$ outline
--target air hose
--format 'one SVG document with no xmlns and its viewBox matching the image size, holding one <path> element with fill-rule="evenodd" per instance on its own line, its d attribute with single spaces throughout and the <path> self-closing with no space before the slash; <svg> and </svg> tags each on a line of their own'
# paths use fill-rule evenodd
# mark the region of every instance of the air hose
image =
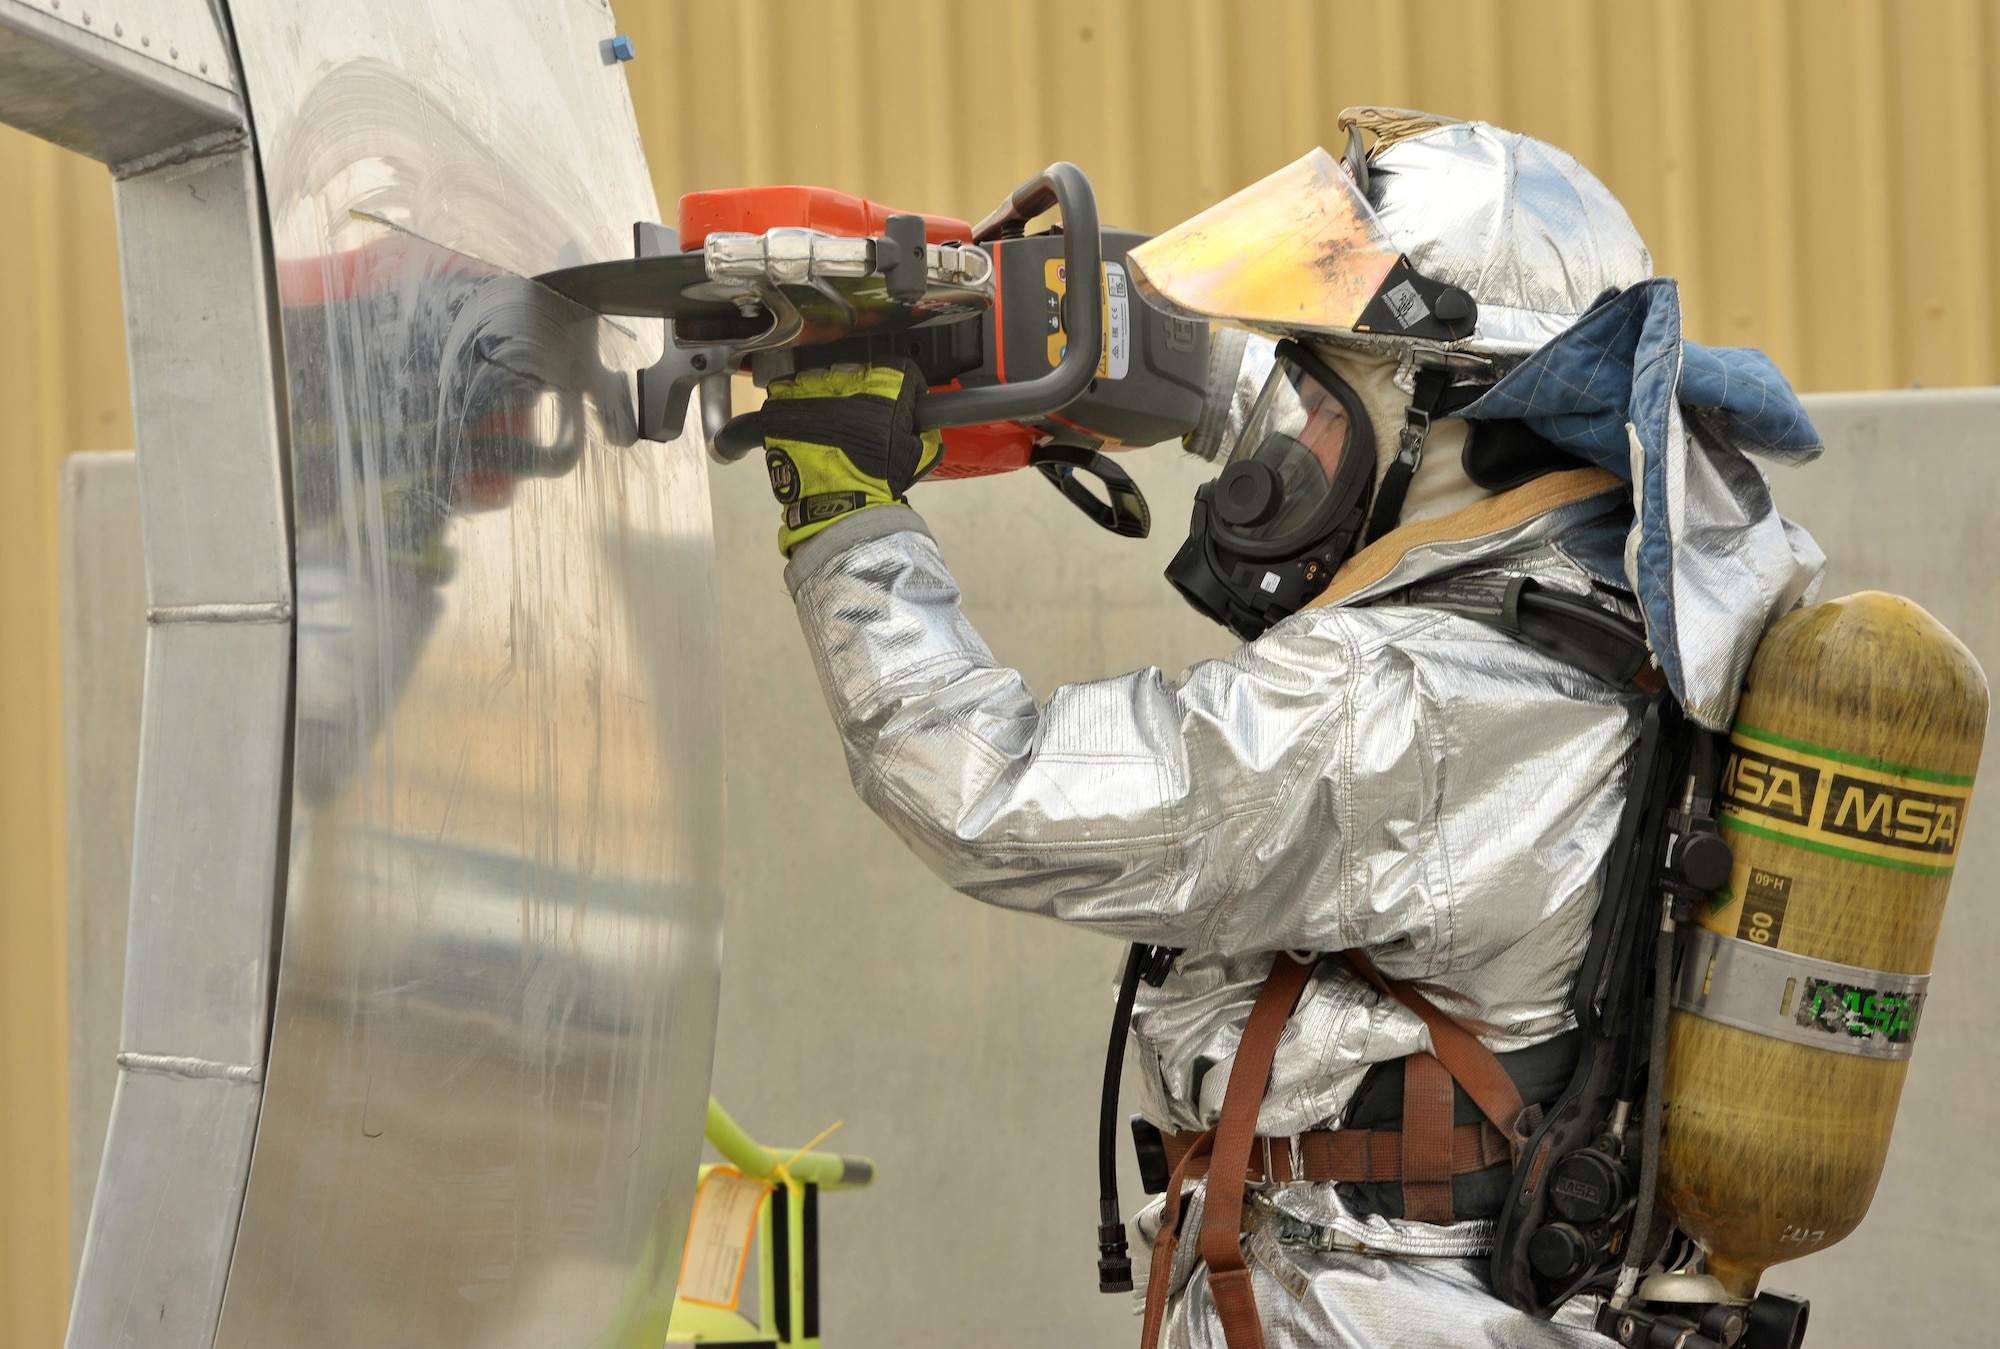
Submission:
<svg viewBox="0 0 2000 1349">
<path fill-rule="evenodd" d="M 1106 1293 L 1130 1292 L 1133 1286 L 1129 1250 L 1118 1197 L 1116 1158 L 1120 1090 L 1125 1048 L 1140 981 L 1157 988 L 1163 984 L 1182 951 L 1178 948 L 1135 942 L 1129 950 L 1120 983 L 1107 1049 L 1100 1107 L 1098 1150 L 1100 1190 L 1099 1255 L 1099 1291 Z M 1142 1173 L 1147 1165 L 1141 1156 Z"/>
<path fill-rule="evenodd" d="M 1142 943 L 1134 943 L 1128 952 L 1119 987 L 1106 1056 L 1101 1099 L 1098 1143 L 1099 1197 L 1098 1256 L 1099 1291 L 1105 1293 L 1130 1292 L 1133 1286 L 1129 1248 L 1118 1195 L 1116 1152 L 1120 1089 L 1125 1047 L 1139 983 L 1153 949 Z"/>
</svg>

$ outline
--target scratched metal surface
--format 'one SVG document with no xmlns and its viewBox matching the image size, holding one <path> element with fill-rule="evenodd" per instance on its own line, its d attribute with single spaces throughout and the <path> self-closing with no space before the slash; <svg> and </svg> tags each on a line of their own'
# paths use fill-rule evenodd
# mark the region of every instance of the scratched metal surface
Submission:
<svg viewBox="0 0 2000 1349">
<path fill-rule="evenodd" d="M 720 928 L 720 687 L 706 478 L 700 444 L 635 442 L 629 371 L 653 357 L 660 335 L 606 325 L 521 278 L 557 266 L 627 253 L 632 219 L 658 217 L 621 70 L 599 55 L 613 20 L 594 0 L 240 0 L 231 6 L 269 193 L 290 410 L 298 624 L 294 767 L 282 946 L 267 1086 L 217 1343 L 230 1346 L 611 1345 L 651 1337 L 671 1298 L 709 1076 Z"/>
</svg>

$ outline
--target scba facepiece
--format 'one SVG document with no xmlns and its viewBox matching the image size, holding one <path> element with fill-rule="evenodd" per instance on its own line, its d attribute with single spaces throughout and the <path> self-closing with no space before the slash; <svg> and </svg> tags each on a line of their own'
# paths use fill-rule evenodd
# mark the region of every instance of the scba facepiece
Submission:
<svg viewBox="0 0 2000 1349">
<path fill-rule="evenodd" d="M 1296 340 L 1278 342 L 1267 377 L 1228 447 L 1219 476 L 1198 491 L 1188 540 L 1166 571 L 1167 578 L 1194 607 L 1249 641 L 1318 595 L 1357 545 L 1385 532 L 1371 522 L 1395 516 L 1422 454 L 1429 417 L 1450 377 L 1441 370 L 1424 370 L 1415 385 L 1425 413 L 1402 430 L 1402 451 L 1378 479 L 1375 425 L 1360 394 L 1322 358 Z M 1419 274 L 1390 240 L 1366 194 L 1367 171 L 1357 132 L 1344 163 L 1319 150 L 1181 227 L 1200 226 L 1190 246 L 1168 246 L 1147 258 L 1145 275 L 1176 303 L 1210 307 L 1229 298 L 1258 312 L 1283 303 L 1273 292 L 1303 283 L 1288 267 L 1271 270 L 1261 249 L 1213 249 L 1219 235 L 1309 234 L 1328 263 L 1311 277 L 1309 326 L 1370 335 L 1375 342 L 1422 343 L 1446 350 L 1475 332 L 1479 305 L 1464 289 Z M 1229 354 L 1246 346 L 1216 344 L 1209 404 L 1227 410 L 1252 363 L 1229 369 Z M 1214 453 L 1236 418 L 1225 415 L 1198 427 L 1189 448 Z"/>
<path fill-rule="evenodd" d="M 1166 577 L 1195 608 L 1249 641 L 1320 593 L 1363 535 L 1377 466 L 1374 424 L 1359 394 L 1320 358 L 1295 342 L 1278 343 L 1268 375 L 1231 445 L 1218 478 L 1197 489 L 1189 536 L 1167 569 Z"/>
</svg>

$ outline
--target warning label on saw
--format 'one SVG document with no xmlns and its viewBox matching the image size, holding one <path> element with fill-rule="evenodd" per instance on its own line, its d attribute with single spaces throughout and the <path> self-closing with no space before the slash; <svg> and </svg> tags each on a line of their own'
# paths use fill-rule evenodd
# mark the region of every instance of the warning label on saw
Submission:
<svg viewBox="0 0 2000 1349">
<path fill-rule="evenodd" d="M 1102 328 L 1104 339 L 1097 374 L 1099 378 L 1122 379 L 1128 372 L 1131 353 L 1131 316 L 1128 278 L 1123 265 L 1117 262 L 1106 262 L 1102 264 L 1103 280 Z M 1066 293 L 1066 268 L 1060 259 L 1049 259 L 1044 266 L 1045 285 L 1050 296 L 1052 330 L 1047 337 L 1048 362 L 1052 368 L 1057 364 L 1066 350 L 1068 336 L 1062 300 Z"/>
<path fill-rule="evenodd" d="M 1955 862 L 1972 785 L 1972 778 L 1872 761 L 1739 726 L 1734 729 L 1721 783 L 1722 820 L 1735 828 L 1816 851 L 1881 866 L 1947 875 Z"/>
</svg>

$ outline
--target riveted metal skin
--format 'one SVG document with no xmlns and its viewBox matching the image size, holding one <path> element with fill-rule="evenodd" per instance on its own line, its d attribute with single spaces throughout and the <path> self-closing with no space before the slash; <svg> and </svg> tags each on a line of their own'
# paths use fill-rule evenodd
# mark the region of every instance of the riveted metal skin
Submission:
<svg viewBox="0 0 2000 1349">
<path fill-rule="evenodd" d="M 631 375 L 659 357 L 657 324 L 606 322 L 527 279 L 566 263 L 628 252 L 630 222 L 659 218 L 620 63 L 602 60 L 613 16 L 591 0 L 344 0 L 311 6 L 243 0 L 230 7 L 265 189 L 282 366 L 296 635 L 287 790 L 273 802 L 283 901 L 255 1141 L 213 1342 L 224 1346 L 658 1342 L 669 1310 L 706 1107 L 720 935 L 721 697 L 705 462 L 698 432 L 663 445 L 637 440 Z M 201 1091 L 249 1091 L 227 1076 L 192 1079 Z M 210 625 L 240 639 L 257 625 Z"/>
</svg>

